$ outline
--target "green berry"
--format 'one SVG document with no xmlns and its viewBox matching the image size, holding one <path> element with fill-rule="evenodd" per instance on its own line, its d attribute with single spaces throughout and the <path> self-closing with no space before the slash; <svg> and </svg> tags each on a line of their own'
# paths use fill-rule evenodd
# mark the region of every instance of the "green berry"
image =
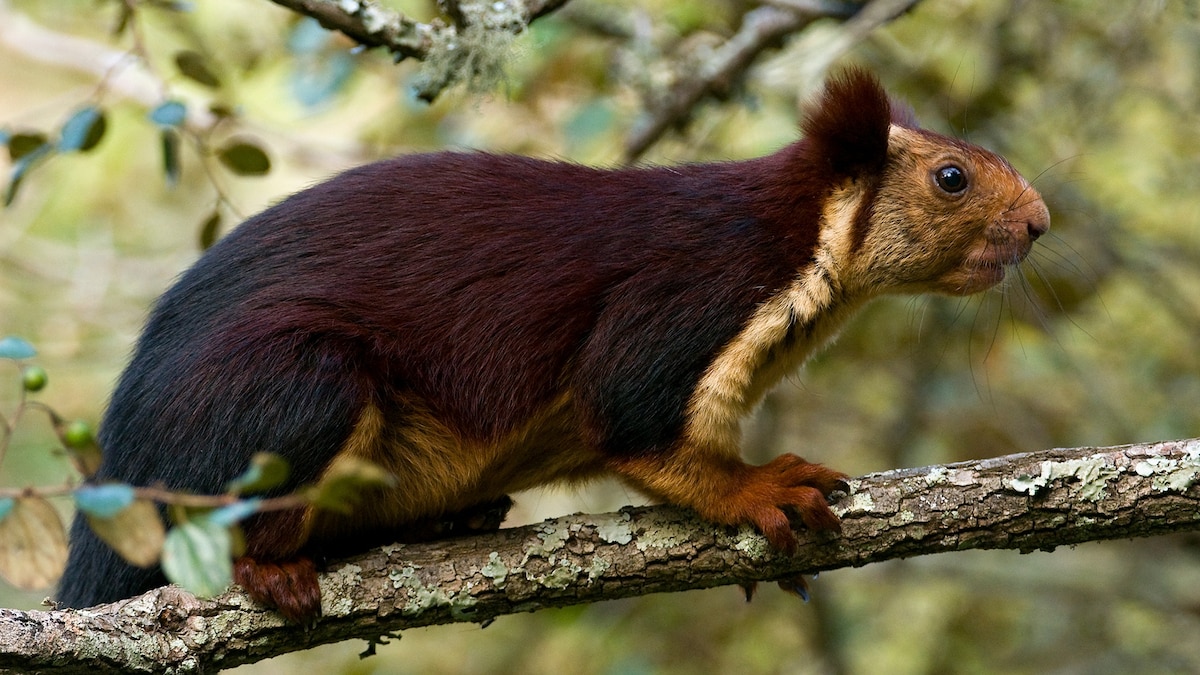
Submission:
<svg viewBox="0 0 1200 675">
<path fill-rule="evenodd" d="M 22 368 L 22 378 L 24 389 L 29 392 L 37 392 L 44 388 L 48 380 L 47 372 L 41 366 L 31 365 Z"/>
<path fill-rule="evenodd" d="M 90 426 L 87 422 L 80 420 L 74 420 L 66 425 L 62 432 L 62 441 L 67 447 L 74 448 L 82 448 L 88 446 L 92 441 L 92 432 Z"/>
</svg>

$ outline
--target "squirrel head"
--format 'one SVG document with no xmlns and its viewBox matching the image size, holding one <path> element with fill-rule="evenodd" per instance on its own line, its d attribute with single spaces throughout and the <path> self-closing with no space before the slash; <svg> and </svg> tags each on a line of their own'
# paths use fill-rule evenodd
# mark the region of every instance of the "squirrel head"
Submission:
<svg viewBox="0 0 1200 675">
<path fill-rule="evenodd" d="M 813 168 L 821 172 L 828 188 L 821 209 L 820 248 L 845 291 L 867 295 L 932 291 L 955 295 L 970 295 L 1002 281 L 1007 268 L 1024 260 L 1034 241 L 1049 229 L 1050 215 L 1039 193 L 1003 158 L 981 147 L 919 128 L 908 106 L 891 101 L 875 77 L 865 71 L 852 69 L 832 78 L 802 124 L 806 136 L 800 145 Z"/>
</svg>

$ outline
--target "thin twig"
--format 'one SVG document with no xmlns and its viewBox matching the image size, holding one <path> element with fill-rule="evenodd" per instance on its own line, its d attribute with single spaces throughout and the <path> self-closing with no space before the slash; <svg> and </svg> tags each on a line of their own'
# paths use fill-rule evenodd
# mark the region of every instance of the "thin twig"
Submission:
<svg viewBox="0 0 1200 675">
<path fill-rule="evenodd" d="M 633 130 L 625 146 L 625 162 L 634 163 L 663 135 L 691 115 L 694 108 L 707 96 L 726 91 L 741 77 L 765 50 L 778 45 L 783 38 L 801 30 L 817 19 L 826 18 L 848 19 L 842 31 L 845 38 L 829 51 L 820 52 L 821 72 L 850 45 L 857 43 L 873 29 L 903 13 L 920 0 L 877 0 L 864 4 L 810 0 L 773 0 L 771 5 L 759 7 L 745 14 L 740 30 L 714 52 L 712 57 L 694 76 L 681 81 L 659 109 L 650 111 L 647 118 Z"/>
<path fill-rule="evenodd" d="M 634 163 L 668 130 L 690 115 L 695 106 L 706 96 L 731 82 L 736 81 L 763 51 L 783 37 L 799 30 L 819 17 L 815 14 L 808 14 L 770 6 L 763 6 L 750 11 L 743 18 L 742 26 L 736 34 L 718 48 L 696 76 L 680 82 L 661 108 L 649 112 L 648 117 L 635 127 L 625 145 L 624 157 L 627 163 Z"/>
</svg>

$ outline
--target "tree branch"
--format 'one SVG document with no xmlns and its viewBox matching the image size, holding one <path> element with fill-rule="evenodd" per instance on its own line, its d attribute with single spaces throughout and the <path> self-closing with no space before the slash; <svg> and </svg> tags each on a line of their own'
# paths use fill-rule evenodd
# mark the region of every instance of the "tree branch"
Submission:
<svg viewBox="0 0 1200 675">
<path fill-rule="evenodd" d="M 458 29 L 437 19 L 427 23 L 418 22 L 397 11 L 383 7 L 370 0 L 270 0 L 274 3 L 316 20 L 326 28 L 339 31 L 365 47 L 385 47 L 399 58 L 425 59 L 438 40 L 452 38 Z M 565 4 L 568 0 L 502 0 L 490 4 L 494 13 L 503 11 L 520 20 L 520 24 L 511 26 L 519 31 L 531 21 L 552 11 Z M 475 3 L 455 3 L 456 13 L 464 18 L 487 10 L 469 6 Z"/>
<path fill-rule="evenodd" d="M 466 539 L 385 548 L 333 565 L 322 578 L 325 617 L 306 630 L 296 630 L 273 612 L 258 607 L 237 589 L 205 602 L 170 586 L 129 600 L 85 610 L 31 611 L 0 610 L 0 668 L 62 673 L 212 671 L 326 643 L 354 638 L 372 640 L 409 627 L 455 622 L 486 623 L 501 615 L 645 594 L 785 578 L 890 559 L 965 549 L 1051 550 L 1059 545 L 1200 529 L 1200 487 L 1200 439 L 1105 448 L 1059 449 L 978 461 L 874 474 L 851 481 L 851 491 L 833 505 L 844 521 L 842 535 L 801 533 L 801 547 L 792 558 L 772 552 L 762 537 L 748 528 L 724 528 L 701 522 L 687 511 L 668 507 L 628 508 L 614 514 L 570 516 Z"/>
<path fill-rule="evenodd" d="M 895 18 L 915 5 L 920 0 L 873 0 L 861 4 L 818 0 L 773 0 L 770 5 L 759 7 L 745 14 L 740 30 L 714 51 L 712 56 L 693 76 L 683 79 L 665 99 L 665 103 L 654 110 L 633 130 L 626 142 L 624 154 L 627 163 L 634 162 L 669 129 L 680 124 L 706 96 L 726 93 L 765 50 L 778 45 L 783 38 L 801 30 L 820 18 L 846 19 L 838 38 L 824 52 L 815 50 L 811 57 L 820 62 L 820 73 L 838 56 L 862 39 L 875 28 Z"/>
<path fill-rule="evenodd" d="M 465 40 L 466 31 L 476 28 L 483 32 L 505 32 L 515 35 L 523 32 L 529 23 L 565 5 L 569 0 L 445 0 L 443 5 L 456 23 L 450 25 L 439 19 L 424 23 L 412 19 L 399 12 L 381 6 L 370 0 L 270 0 L 299 14 L 313 18 L 326 28 L 339 31 L 367 48 L 382 47 L 393 53 L 397 61 L 407 58 L 426 60 L 437 54 L 453 53 L 457 62 L 464 62 L 472 55 L 468 52 L 481 50 L 480 44 L 473 39 Z M 421 85 L 417 94 L 424 100 L 432 100 L 444 89 L 457 81 L 454 77 L 469 77 L 470 73 L 439 73 L 439 77 Z"/>
</svg>

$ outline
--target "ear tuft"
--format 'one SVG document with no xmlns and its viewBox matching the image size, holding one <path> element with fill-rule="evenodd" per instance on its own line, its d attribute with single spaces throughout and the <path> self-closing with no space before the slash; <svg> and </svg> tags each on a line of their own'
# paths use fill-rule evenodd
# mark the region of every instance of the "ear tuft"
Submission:
<svg viewBox="0 0 1200 675">
<path fill-rule="evenodd" d="M 824 159 L 836 174 L 846 176 L 881 173 L 887 156 L 889 126 L 893 121 L 893 108 L 886 93 L 876 77 L 865 69 L 851 68 L 830 77 L 820 98 L 809 109 L 802 126 L 806 139 L 812 146 L 816 156 Z M 895 115 L 903 126 L 916 125 L 912 120 L 911 111 L 902 108 L 895 111 Z"/>
</svg>

